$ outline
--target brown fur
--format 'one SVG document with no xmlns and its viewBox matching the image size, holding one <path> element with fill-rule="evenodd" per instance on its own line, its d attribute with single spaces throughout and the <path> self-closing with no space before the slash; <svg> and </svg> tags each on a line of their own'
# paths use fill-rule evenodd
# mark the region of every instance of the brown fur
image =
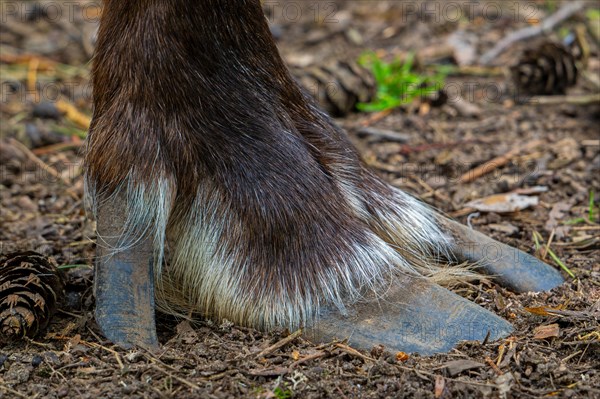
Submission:
<svg viewBox="0 0 600 399">
<path fill-rule="evenodd" d="M 304 95 L 291 78 L 276 49 L 258 0 L 136 0 L 126 1 L 106 0 L 93 66 L 94 112 L 86 154 L 87 176 L 95 203 L 127 187 L 152 187 L 147 198 L 168 195 L 154 186 L 162 179 L 168 181 L 169 200 L 148 215 L 155 220 L 166 211 L 167 259 L 176 266 L 162 274 L 163 293 L 177 309 L 193 308 L 210 316 L 262 327 L 278 324 L 298 324 L 312 317 L 322 301 L 341 302 L 343 297 L 356 297 L 354 292 L 389 278 L 397 270 L 410 273 L 411 266 L 429 264 L 429 260 L 446 251 L 445 237 L 436 228 L 433 213 L 407 196 L 391 188 L 365 169 L 346 135 Z M 204 297 L 194 291 L 207 289 L 202 285 L 218 271 L 210 269 L 190 278 L 202 265 L 205 254 L 216 264 L 216 256 L 227 260 L 226 284 Z M 196 220 L 196 224 L 220 223 L 216 242 L 204 243 L 189 221 Z M 142 232 L 149 226 L 138 226 Z"/>
</svg>

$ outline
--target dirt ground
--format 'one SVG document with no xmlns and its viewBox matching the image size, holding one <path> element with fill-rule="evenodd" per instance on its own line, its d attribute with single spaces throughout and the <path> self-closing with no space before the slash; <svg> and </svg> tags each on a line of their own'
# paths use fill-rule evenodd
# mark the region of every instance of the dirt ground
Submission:
<svg viewBox="0 0 600 399">
<path fill-rule="evenodd" d="M 265 332 L 202 320 L 192 325 L 159 314 L 160 352 L 152 354 L 137 350 L 123 351 L 102 338 L 94 321 L 92 287 L 95 225 L 85 218 L 79 151 L 91 111 L 89 69 L 100 5 L 93 2 L 2 2 L 1 59 L 0 244 L 1 253 L 31 249 L 53 257 L 62 268 L 67 286 L 65 298 L 46 332 L 38 337 L 0 347 L 0 398 L 226 398 L 230 397 L 269 398 L 353 398 L 450 397 L 533 398 L 545 397 L 600 398 L 600 232 L 598 202 L 600 195 L 600 104 L 516 102 L 501 68 L 457 69 L 445 82 L 462 95 L 463 103 L 453 98 L 440 107 L 421 102 L 384 114 L 355 113 L 340 119 L 366 161 L 388 181 L 484 233 L 540 257 L 560 269 L 548 248 L 575 275 L 552 292 L 516 294 L 485 280 L 460 285 L 455 291 L 514 323 L 515 334 L 498 342 L 465 342 L 449 353 L 426 357 L 393 353 L 376 346 L 370 352 L 356 351 L 342 341 L 316 345 L 300 337 L 275 350 L 257 354 L 291 334 L 287 331 Z M 440 52 L 454 33 L 472 45 L 454 56 L 482 55 L 507 34 L 547 17 L 563 3 L 548 1 L 487 1 L 465 10 L 446 8 L 450 2 L 350 1 L 264 1 L 265 10 L 285 61 L 302 68 L 329 58 L 354 59 L 368 48 L 390 57 L 411 51 Z M 514 191 L 539 198 L 538 204 L 517 212 L 479 212 L 466 205 L 471 200 Z M 599 93 L 596 77 L 600 70 L 598 41 L 591 35 L 589 60 L 570 96 Z M 493 172 L 467 183 L 459 178 L 466 171 L 509 152 L 510 161 L 495 167 Z M 492 62 L 500 68 L 514 62 L 523 43 L 518 43 Z M 585 13 L 580 13 L 553 31 L 551 37 L 559 37 L 565 30 L 586 22 Z M 536 247 L 534 233 L 538 234 L 541 249 Z M 597 197 L 590 207 L 590 191 Z M 402 134 L 390 138 L 389 131 Z"/>
</svg>

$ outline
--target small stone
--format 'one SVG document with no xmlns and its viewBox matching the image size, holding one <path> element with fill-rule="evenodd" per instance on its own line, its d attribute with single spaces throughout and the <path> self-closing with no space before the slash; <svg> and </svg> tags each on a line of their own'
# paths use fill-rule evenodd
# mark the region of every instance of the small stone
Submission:
<svg viewBox="0 0 600 399">
<path fill-rule="evenodd" d="M 42 357 L 38 355 L 34 355 L 32 359 L 31 363 L 33 367 L 37 367 L 43 362 L 43 358 Z"/>
</svg>

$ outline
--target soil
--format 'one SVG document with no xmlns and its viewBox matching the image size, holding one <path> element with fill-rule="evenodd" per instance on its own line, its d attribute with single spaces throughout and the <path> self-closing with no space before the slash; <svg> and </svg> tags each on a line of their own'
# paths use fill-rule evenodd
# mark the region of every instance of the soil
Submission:
<svg viewBox="0 0 600 399">
<path fill-rule="evenodd" d="M 89 65 L 100 8 L 97 2 L 2 2 L 1 115 L 0 234 L 1 253 L 31 249 L 52 257 L 60 266 L 68 287 L 60 308 L 42 335 L 0 347 L 0 398 L 186 398 L 191 397 L 322 398 L 481 397 L 502 398 L 541 397 L 600 398 L 600 233 L 598 200 L 589 201 L 592 191 L 600 198 L 600 107 L 597 101 L 586 104 L 520 102 L 512 95 L 507 77 L 492 68 L 451 74 L 445 84 L 459 90 L 466 102 L 450 99 L 440 107 L 423 100 L 384 114 L 353 113 L 337 121 L 347 129 L 364 158 L 386 180 L 487 235 L 532 253 L 559 269 L 558 258 L 575 277 L 563 272 L 566 282 L 551 292 L 516 294 L 486 279 L 458 285 L 454 291 L 513 322 L 515 334 L 495 342 L 464 342 L 449 353 L 426 357 L 389 351 L 376 345 L 370 352 L 357 351 L 343 341 L 315 345 L 300 336 L 265 354 L 260 352 L 290 335 L 290 331 L 261 332 L 227 323 L 217 324 L 204 320 L 192 324 L 159 314 L 160 349 L 157 353 L 117 348 L 102 337 L 93 317 L 94 224 L 84 214 L 80 150 L 92 107 L 89 86 Z M 369 48 L 388 58 L 411 51 L 442 49 L 450 36 L 457 32 L 469 38 L 476 56 L 486 52 L 506 34 L 543 20 L 563 3 L 540 1 L 483 2 L 470 11 L 460 10 L 460 18 L 442 2 L 351 1 L 303 2 L 263 2 L 281 53 L 289 64 L 305 66 L 330 58 L 353 59 Z M 516 212 L 479 212 L 466 205 L 471 200 L 516 190 L 538 198 L 538 204 Z M 571 95 L 599 93 L 593 78 L 600 70 L 598 39 L 590 35 L 590 56 Z M 458 178 L 464 173 L 512 150 L 510 160 L 468 183 Z M 515 61 L 522 43 L 518 43 L 493 61 L 500 68 Z M 555 29 L 550 36 L 558 38 L 567 29 L 586 23 L 584 12 Z M 402 141 L 376 134 L 387 131 L 402 132 Z M 454 54 L 454 60 L 469 56 L 469 47 Z M 64 102 L 74 107 L 65 114 Z M 524 148 L 535 139 L 541 144 Z M 534 232 L 541 246 L 535 245 Z"/>
</svg>

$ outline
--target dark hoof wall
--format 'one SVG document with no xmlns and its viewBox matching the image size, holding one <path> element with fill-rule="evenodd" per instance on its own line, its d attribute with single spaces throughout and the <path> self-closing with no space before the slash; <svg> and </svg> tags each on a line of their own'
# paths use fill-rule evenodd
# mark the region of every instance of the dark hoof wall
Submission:
<svg viewBox="0 0 600 399">
<path fill-rule="evenodd" d="M 419 278 L 405 277 L 402 281 L 382 294 L 383 298 L 369 298 L 351 307 L 345 317 L 336 309 L 326 309 L 321 312 L 319 322 L 306 330 L 306 336 L 314 341 L 325 342 L 335 339 L 348 339 L 352 346 L 369 351 L 374 345 L 383 344 L 388 350 L 427 355 L 451 351 L 460 341 L 469 340 L 483 341 L 488 337 L 493 340 L 508 336 L 514 329 L 508 322 L 483 308 L 441 287 Z"/>
<path fill-rule="evenodd" d="M 150 264 L 134 264 L 120 259 L 118 254 L 105 261 L 99 261 L 96 267 L 96 309 L 95 314 L 96 320 L 103 334 L 112 342 L 126 349 L 136 346 L 151 350 L 159 349 L 155 326 L 154 292 L 151 262 L 144 262 Z"/>
<path fill-rule="evenodd" d="M 459 261 L 468 261 L 477 265 L 485 273 L 493 276 L 498 283 L 516 292 L 537 292 L 550 290 L 562 284 L 564 280 L 559 271 L 534 257 L 524 252 L 494 240 L 478 232 L 456 222 L 445 218 L 441 220 L 453 237 L 455 242 L 453 252 Z"/>
</svg>

